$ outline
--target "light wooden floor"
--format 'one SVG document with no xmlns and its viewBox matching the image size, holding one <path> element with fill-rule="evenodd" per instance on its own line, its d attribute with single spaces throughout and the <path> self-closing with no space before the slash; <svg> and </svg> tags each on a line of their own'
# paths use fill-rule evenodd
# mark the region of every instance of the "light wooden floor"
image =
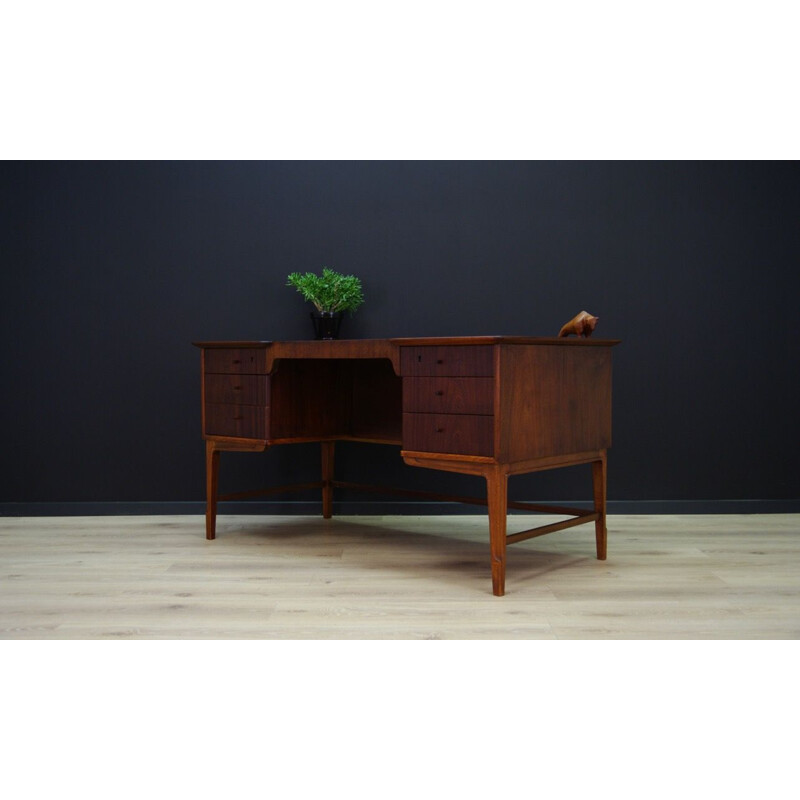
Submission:
<svg viewBox="0 0 800 800">
<path fill-rule="evenodd" d="M 616 516 L 609 519 L 609 558 L 605 563 L 595 560 L 592 524 L 510 546 L 506 597 L 492 596 L 486 516 L 300 518 L 224 516 L 219 517 L 217 541 L 206 542 L 200 516 L 0 518 L 0 639 L 795 639 L 800 638 L 800 515 Z M 542 517 L 512 516 L 509 532 L 547 521 Z"/>
</svg>

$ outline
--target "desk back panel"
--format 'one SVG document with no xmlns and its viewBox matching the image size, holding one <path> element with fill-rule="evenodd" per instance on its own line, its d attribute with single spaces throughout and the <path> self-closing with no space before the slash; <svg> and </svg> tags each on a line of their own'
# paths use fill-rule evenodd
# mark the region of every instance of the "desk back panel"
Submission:
<svg viewBox="0 0 800 800">
<path fill-rule="evenodd" d="M 350 438 L 399 444 L 401 435 L 401 382 L 388 359 L 277 359 L 272 377 L 271 440 Z"/>
<path fill-rule="evenodd" d="M 400 445 L 402 436 L 402 380 L 395 372 L 391 361 L 387 359 L 370 359 L 348 362 L 351 371 L 352 407 L 350 434 L 353 438 L 369 441 L 383 442 Z"/>
</svg>

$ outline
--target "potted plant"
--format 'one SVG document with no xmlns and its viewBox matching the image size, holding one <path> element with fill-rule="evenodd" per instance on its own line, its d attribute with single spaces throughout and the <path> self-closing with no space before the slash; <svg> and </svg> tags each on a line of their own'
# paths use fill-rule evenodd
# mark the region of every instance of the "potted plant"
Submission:
<svg viewBox="0 0 800 800">
<path fill-rule="evenodd" d="M 298 272 L 289 274 L 286 285 L 296 288 L 304 298 L 315 306 L 316 311 L 311 313 L 316 339 L 337 339 L 343 311 L 355 312 L 364 302 L 364 298 L 360 279 L 352 275 L 344 275 L 328 268 L 323 268 L 321 275 L 309 272 L 303 274 Z"/>
</svg>

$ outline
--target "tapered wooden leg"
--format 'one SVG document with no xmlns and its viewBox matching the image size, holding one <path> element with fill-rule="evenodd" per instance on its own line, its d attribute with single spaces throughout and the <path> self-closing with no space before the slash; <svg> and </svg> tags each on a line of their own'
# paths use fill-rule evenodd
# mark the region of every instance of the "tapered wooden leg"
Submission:
<svg viewBox="0 0 800 800">
<path fill-rule="evenodd" d="M 503 596 L 505 592 L 505 576 L 507 543 L 506 539 L 507 519 L 507 491 L 508 475 L 497 469 L 486 474 L 490 541 L 491 565 L 493 592 L 494 596 Z"/>
<path fill-rule="evenodd" d="M 592 463 L 594 510 L 599 516 L 595 523 L 597 558 L 604 561 L 607 556 L 607 532 L 606 509 L 607 479 L 606 457 L 604 452 L 602 459 Z"/>
<path fill-rule="evenodd" d="M 220 451 L 216 449 L 213 442 L 207 440 L 206 445 L 206 539 L 211 540 L 215 539 L 219 469 Z"/>
<path fill-rule="evenodd" d="M 322 480 L 323 484 L 322 493 L 322 503 L 323 517 L 329 520 L 332 516 L 333 490 L 332 482 L 334 477 L 334 452 L 335 442 L 331 441 L 321 442 L 322 470 Z"/>
</svg>

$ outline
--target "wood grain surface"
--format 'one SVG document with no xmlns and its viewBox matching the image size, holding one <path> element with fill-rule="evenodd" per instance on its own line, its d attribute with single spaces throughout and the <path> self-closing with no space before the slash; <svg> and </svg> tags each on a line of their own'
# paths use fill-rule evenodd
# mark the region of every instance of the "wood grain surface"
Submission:
<svg viewBox="0 0 800 800">
<path fill-rule="evenodd" d="M 204 540 L 202 516 L 0 518 L 0 639 L 794 639 L 800 637 L 800 521 L 799 515 L 611 516 L 607 522 L 613 546 L 606 561 L 597 561 L 592 533 L 581 527 L 514 545 L 505 598 L 493 597 L 486 577 L 490 554 L 485 515 L 422 517 L 289 517 L 219 516 L 216 541 Z M 508 533 L 548 521 L 547 516 L 510 515 Z"/>
</svg>

